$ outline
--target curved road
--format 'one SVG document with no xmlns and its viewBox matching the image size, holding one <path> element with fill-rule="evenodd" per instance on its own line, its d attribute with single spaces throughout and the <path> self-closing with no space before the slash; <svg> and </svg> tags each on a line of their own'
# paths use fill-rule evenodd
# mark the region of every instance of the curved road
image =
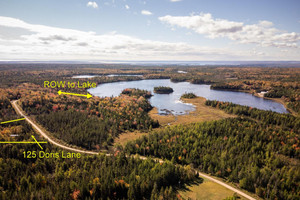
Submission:
<svg viewBox="0 0 300 200">
<path fill-rule="evenodd" d="M 45 138 L 51 143 L 54 145 L 55 145 L 64 149 L 80 153 L 96 155 L 99 153 L 91 151 L 77 149 L 75 148 L 66 146 L 57 142 L 52 139 L 37 125 L 27 116 L 24 114 L 23 113 L 21 109 L 17 104 L 17 100 L 13 101 L 12 100 L 12 105 L 15 110 L 16 110 L 17 114 L 18 114 L 25 118 L 28 123 L 31 124 L 34 129 L 41 135 Z"/>
<path fill-rule="evenodd" d="M 201 177 L 203 177 L 218 184 L 223 186 L 232 191 L 250 200 L 256 200 L 256 199 L 245 193 L 240 190 L 233 187 L 221 181 L 206 174 L 194 169 L 197 174 Z M 164 161 L 160 159 L 156 158 L 152 158 L 152 159 L 161 163 L 165 162 Z M 148 157 L 140 156 L 139 157 L 139 158 L 144 160 L 148 159 Z"/>
<path fill-rule="evenodd" d="M 76 152 L 87 154 L 97 155 L 98 153 L 96 152 L 84 150 L 82 150 L 71 147 L 66 146 L 57 142 L 53 140 L 37 125 L 27 116 L 24 114 L 23 113 L 21 109 L 17 104 L 17 100 L 13 100 L 12 103 L 13 108 L 16 110 L 17 114 L 18 114 L 25 118 L 27 122 L 31 124 L 34 129 L 51 143 L 54 145 L 55 145 L 64 149 Z M 236 193 L 250 200 L 256 200 L 256 199 L 237 189 L 227 184 L 208 175 L 196 170 L 196 173 L 200 174 L 198 175 L 223 186 Z M 141 156 L 139 158 L 144 160 L 149 158 Z M 159 159 L 155 159 L 153 160 L 157 160 L 161 163 L 164 162 L 163 160 Z M 111 154 L 106 154 L 107 156 L 111 156 Z"/>
<path fill-rule="evenodd" d="M 200 176 L 210 180 L 227 188 L 230 190 L 231 190 L 240 195 L 250 200 L 256 200 L 256 199 L 237 189 L 227 184 L 212 177 L 208 175 L 203 173 L 196 170 L 196 171 L 199 175 Z"/>
</svg>

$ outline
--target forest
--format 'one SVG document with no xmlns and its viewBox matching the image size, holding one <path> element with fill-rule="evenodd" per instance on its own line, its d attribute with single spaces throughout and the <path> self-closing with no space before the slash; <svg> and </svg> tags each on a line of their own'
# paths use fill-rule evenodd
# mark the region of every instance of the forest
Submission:
<svg viewBox="0 0 300 200">
<path fill-rule="evenodd" d="M 182 199 L 177 192 L 189 185 L 200 184 L 203 180 L 195 175 L 195 169 L 220 178 L 238 188 L 244 189 L 265 199 L 299 199 L 300 165 L 299 161 L 300 153 L 299 140 L 300 120 L 299 115 L 300 95 L 299 84 L 300 68 L 295 67 L 221 66 L 141 66 L 110 64 L 0 64 L 0 122 L 20 118 L 11 106 L 11 100 L 18 100 L 18 104 L 30 118 L 37 122 L 55 138 L 63 143 L 98 152 L 105 150 L 113 156 L 98 155 L 94 156 L 82 155 L 81 159 L 25 159 L 22 152 L 39 149 L 36 144 L 1 144 L 0 159 L 0 199 Z M 122 91 L 121 96 L 104 98 L 94 97 L 89 99 L 73 96 L 57 95 L 58 89 L 43 88 L 43 81 L 68 81 L 79 82 L 90 81 L 99 84 L 111 82 L 167 78 L 174 82 L 188 81 L 192 84 L 211 84 L 212 89 L 250 92 L 255 95 L 264 91 L 265 97 L 280 101 L 293 112 L 289 114 L 282 114 L 234 104 L 228 102 L 206 101 L 205 105 L 217 110 L 231 114 L 234 118 L 183 125 L 160 126 L 158 121 L 151 118 L 148 112 L 153 109 L 148 100 L 152 95 L 150 91 L 128 88 Z M 39 141 L 44 141 L 25 120 L 13 123 L 0 125 L 0 141 L 32 141 L 32 134 Z M 136 140 L 131 140 L 123 149 L 113 145 L 115 141 L 121 134 L 132 133 L 146 135 Z M 43 144 L 44 152 L 61 152 L 62 150 L 50 144 Z M 71 89 L 65 88 L 66 92 L 86 93 L 86 90 L 76 87 Z M 150 156 L 147 160 L 136 159 L 130 156 L 136 154 Z M 73 78 L 74 75 L 97 75 L 93 78 Z M 181 98 L 195 98 L 194 93 L 184 93 Z M 165 163 L 153 162 L 153 157 L 164 159 Z M 186 72 L 179 74 L 179 70 Z"/>
<path fill-rule="evenodd" d="M 172 82 L 181 82 L 186 81 L 195 84 L 211 84 L 212 89 L 240 90 L 255 94 L 264 91 L 268 91 L 265 96 L 271 98 L 277 98 L 282 100 L 288 108 L 299 114 L 300 110 L 300 87 L 299 83 L 300 69 L 297 65 L 290 64 L 286 66 L 279 64 L 277 66 L 273 64 L 267 65 L 242 65 L 237 67 L 233 66 L 178 66 L 174 65 L 170 66 L 146 66 L 115 64 L 24 64 L 0 64 L 0 84 L 2 88 L 16 88 L 25 83 L 29 83 L 37 85 L 42 85 L 45 80 L 62 81 L 91 81 L 97 84 L 122 81 L 129 81 L 147 79 L 171 79 Z M 98 76 L 90 79 L 81 79 L 71 78 L 74 76 L 83 74 L 90 75 L 96 75 Z M 84 92 L 77 88 L 70 89 L 66 89 L 73 92 Z M 109 77 L 110 74 L 126 75 Z M 179 70 L 187 72 L 183 74 L 178 72 Z M 142 75 L 142 77 L 136 76 L 129 75 Z"/>
<path fill-rule="evenodd" d="M 56 159 L 24 158 L 23 151 L 37 151 L 35 144 L 1 144 L 0 159 L 0 199 L 68 199 L 72 200 L 85 199 L 162 199 L 173 199 L 177 198 L 176 191 L 188 184 L 202 181 L 191 169 L 173 165 L 170 161 L 162 164 L 149 159 L 144 160 L 133 158 L 126 158 L 124 153 L 120 152 L 108 157 L 104 155 L 90 156 L 82 155 L 80 159 L 66 159 L 58 158 Z M 30 126 L 24 121 L 11 124 L 5 124 L 0 126 L 0 141 L 6 141 L 10 140 L 17 141 L 29 141 L 33 134 L 39 141 L 44 140 L 36 135 Z M 17 117 L 9 102 L 12 97 L 6 92 L 2 90 L 2 94 L 0 103 L 1 107 L 1 122 L 5 119 L 13 119 Z M 48 152 L 62 152 L 58 149 L 49 144 L 43 144 L 43 151 Z M 11 134 L 18 134 L 18 137 L 10 137 Z"/>
<path fill-rule="evenodd" d="M 226 110 L 227 112 L 239 115 L 241 117 L 230 119 L 186 125 L 180 125 L 154 131 L 148 136 L 128 143 L 126 147 L 126 153 L 131 154 L 138 153 L 170 160 L 174 163 L 193 166 L 192 167 L 238 184 L 242 188 L 254 193 L 265 199 L 296 199 L 300 198 L 300 191 L 298 186 L 300 179 L 300 165 L 299 160 L 300 156 L 299 137 L 299 119 L 291 115 L 276 113 L 249 108 L 249 107 L 214 101 L 207 101 L 207 105 Z"/>
<path fill-rule="evenodd" d="M 130 96 L 141 97 L 141 96 L 148 99 L 149 98 L 154 95 L 151 94 L 151 91 L 143 90 L 135 88 L 127 88 L 123 90 L 121 94 L 122 94 Z"/>
<path fill-rule="evenodd" d="M 124 154 L 109 157 L 101 155 L 95 156 L 84 156 L 79 159 L 25 159 L 17 156 L 25 150 L 20 144 L 19 148 L 8 146 L 2 147 L 0 162 L 0 188 L 1 190 L 0 199 L 65 199 L 127 199 L 156 199 L 160 198 L 167 199 L 176 199 L 176 190 L 186 186 L 185 184 L 201 181 L 192 171 L 170 163 L 159 164 L 151 160 L 143 160 L 131 158 L 126 158 Z M 45 152 L 53 151 L 52 147 L 48 147 Z"/>
<path fill-rule="evenodd" d="M 170 87 L 162 86 L 158 86 L 160 87 L 154 87 L 154 93 L 163 94 L 169 94 L 173 92 L 173 89 Z"/>
<path fill-rule="evenodd" d="M 182 95 L 181 98 L 192 99 L 198 97 L 193 93 L 186 93 Z"/>
<path fill-rule="evenodd" d="M 262 91 L 266 91 L 266 92 L 263 97 L 272 98 L 277 98 L 281 99 L 286 103 L 287 107 L 298 113 L 300 113 L 300 88 L 299 79 L 298 81 L 285 83 L 280 82 L 258 81 L 244 81 L 226 82 L 222 82 L 211 85 L 211 89 L 221 90 L 242 91 L 246 91 L 255 94 L 255 93 L 259 93 Z"/>
<path fill-rule="evenodd" d="M 39 123 L 49 131 L 53 133 L 55 137 L 64 141 L 65 142 L 91 150 L 92 149 L 98 150 L 103 149 L 108 149 L 108 146 L 112 144 L 115 137 L 125 131 L 141 130 L 146 131 L 158 127 L 159 123 L 151 119 L 147 112 L 152 108 L 149 102 L 142 96 L 131 96 L 125 95 L 118 97 L 112 97 L 102 98 L 94 97 L 93 100 L 89 100 L 76 97 L 69 98 L 52 93 L 48 94 L 38 92 L 36 93 L 32 93 L 20 99 L 21 106 L 25 112 L 34 116 Z"/>
<path fill-rule="evenodd" d="M 283 128 L 288 128 L 292 130 L 292 132 L 294 132 L 298 134 L 300 133 L 300 117 L 289 114 L 282 114 L 270 111 L 266 111 L 255 108 L 240 105 L 228 102 L 224 102 L 214 101 L 207 100 L 205 104 L 208 106 L 216 107 L 216 108 L 224 110 L 228 113 L 251 118 L 265 123 L 279 126 Z"/>
</svg>

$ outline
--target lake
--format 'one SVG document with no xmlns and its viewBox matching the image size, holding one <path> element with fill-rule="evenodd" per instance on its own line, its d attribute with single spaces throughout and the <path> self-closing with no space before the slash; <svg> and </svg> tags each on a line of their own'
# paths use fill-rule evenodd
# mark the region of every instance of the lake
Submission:
<svg viewBox="0 0 300 200">
<path fill-rule="evenodd" d="M 130 88 L 136 88 L 143 89 L 151 91 L 153 95 L 149 100 L 152 106 L 157 107 L 159 114 L 167 114 L 170 112 L 175 115 L 179 115 L 186 114 L 191 111 L 195 109 L 193 105 L 187 104 L 180 101 L 180 96 L 186 92 L 192 92 L 198 96 L 200 96 L 210 100 L 215 100 L 227 102 L 232 102 L 237 104 L 244 105 L 261 109 L 265 110 L 269 110 L 281 113 L 288 113 L 288 112 L 283 105 L 274 101 L 261 98 L 252 95 L 248 93 L 216 90 L 211 90 L 209 85 L 204 85 L 192 84 L 188 82 L 184 82 L 174 83 L 169 80 L 171 79 L 152 79 L 148 80 L 145 80 L 122 82 L 107 83 L 98 85 L 96 88 L 92 88 L 87 91 L 94 96 L 104 97 L 119 96 L 123 89 Z M 168 86 L 173 88 L 174 92 L 170 94 L 157 94 L 153 93 L 153 88 L 157 86 Z"/>
</svg>

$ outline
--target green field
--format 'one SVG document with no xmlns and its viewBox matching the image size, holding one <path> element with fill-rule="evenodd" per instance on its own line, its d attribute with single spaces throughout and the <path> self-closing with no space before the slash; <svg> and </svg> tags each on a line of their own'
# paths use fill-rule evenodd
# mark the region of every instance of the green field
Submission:
<svg viewBox="0 0 300 200">
<path fill-rule="evenodd" d="M 203 183 L 198 184 L 189 186 L 188 187 L 186 191 L 180 191 L 179 193 L 183 199 L 202 200 L 222 200 L 226 198 L 227 197 L 232 197 L 234 194 L 234 192 L 216 183 L 211 181 L 204 178 L 202 179 L 204 179 Z M 242 197 L 241 197 L 240 199 L 246 199 Z"/>
</svg>

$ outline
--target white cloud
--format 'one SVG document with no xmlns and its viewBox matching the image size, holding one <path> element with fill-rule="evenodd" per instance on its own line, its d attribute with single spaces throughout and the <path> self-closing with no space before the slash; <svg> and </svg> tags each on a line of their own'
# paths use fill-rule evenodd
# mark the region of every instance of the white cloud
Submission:
<svg viewBox="0 0 300 200">
<path fill-rule="evenodd" d="M 90 1 L 87 3 L 87 7 L 91 7 L 96 9 L 97 7 L 98 9 L 98 4 L 95 2 Z"/>
<path fill-rule="evenodd" d="M 94 32 L 88 32 L 70 29 L 30 24 L 18 19 L 0 16 L 0 60 L 85 60 L 89 61 L 110 60 L 191 60 L 237 60 L 258 59 L 254 56 L 260 55 L 263 60 L 263 53 L 251 50 L 247 51 L 239 51 L 236 49 L 231 50 L 227 48 L 216 48 L 193 45 L 180 42 L 167 42 L 141 39 L 126 35 L 121 35 L 114 31 L 106 34 L 97 34 Z M 299 53 L 288 52 L 286 58 L 297 60 L 299 59 Z M 278 60 L 286 54 L 281 52 L 274 56 Z"/>
<path fill-rule="evenodd" d="M 176 17 L 168 15 L 163 17 L 159 17 L 159 21 L 165 22 L 171 25 L 176 25 L 180 27 L 184 27 L 190 29 L 191 29 L 200 34 L 205 34 L 209 35 L 209 37 L 213 38 L 218 37 L 223 34 L 229 32 L 234 32 L 242 29 L 243 23 L 232 22 L 225 20 L 214 20 L 210 14 L 200 14 L 202 15 L 182 16 L 178 16 Z"/>
<path fill-rule="evenodd" d="M 178 2 L 183 0 L 170 0 L 170 2 Z"/>
<path fill-rule="evenodd" d="M 205 35 L 209 38 L 213 38 L 226 37 L 244 44 L 251 43 L 258 44 L 262 46 L 289 47 L 297 47 L 297 42 L 300 41 L 300 35 L 294 32 L 288 33 L 288 32 L 279 30 L 273 27 L 273 23 L 268 21 L 260 21 L 258 24 L 246 25 L 242 22 L 231 21 L 224 19 L 214 19 L 211 14 L 207 13 L 202 13 L 198 15 L 182 16 L 174 16 L 166 15 L 168 16 L 159 17 L 159 20 L 172 26 L 183 27 L 192 30 L 197 33 Z"/>
<path fill-rule="evenodd" d="M 0 59 L 30 59 L 41 60 L 45 59 L 50 60 L 56 59 L 87 60 L 94 60 L 107 59 L 115 60 L 119 59 L 128 60 L 189 60 L 200 60 L 209 57 L 216 58 L 229 54 L 232 56 L 236 54 L 226 49 L 220 49 L 196 46 L 183 43 L 174 43 L 141 39 L 129 36 L 119 34 L 115 32 L 100 35 L 93 32 L 87 32 L 69 29 L 59 28 L 40 25 L 35 25 L 27 23 L 21 20 L 7 17 L 0 17 L 0 30 L 15 28 L 26 30 L 26 34 L 20 36 L 15 38 L 8 38 L 0 34 Z"/>
<path fill-rule="evenodd" d="M 128 11 L 130 9 L 129 5 L 125 5 L 125 7 Z"/>
<path fill-rule="evenodd" d="M 142 10 L 141 13 L 143 15 L 152 15 L 153 13 L 147 10 Z"/>
</svg>

